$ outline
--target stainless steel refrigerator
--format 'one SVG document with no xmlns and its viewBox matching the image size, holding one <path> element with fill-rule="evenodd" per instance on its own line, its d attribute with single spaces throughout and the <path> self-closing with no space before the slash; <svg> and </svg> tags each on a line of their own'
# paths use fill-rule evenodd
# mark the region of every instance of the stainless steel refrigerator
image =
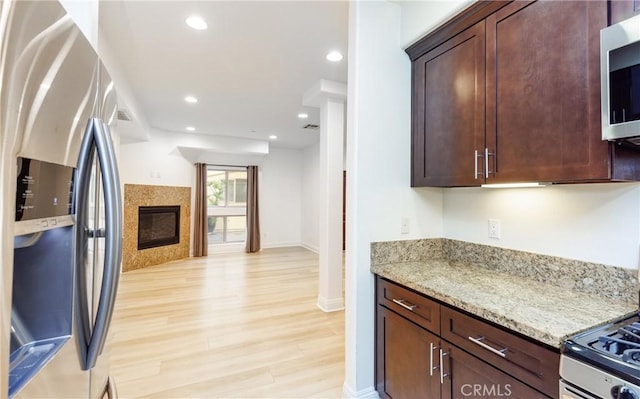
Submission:
<svg viewBox="0 0 640 399">
<path fill-rule="evenodd" d="M 116 94 L 111 80 L 95 51 L 60 4 L 55 1 L 3 1 L 0 10 L 0 199 L 0 264 L 3 285 L 0 300 L 1 331 L 0 356 L 0 397 L 33 398 L 87 398 L 116 397 L 115 383 L 109 377 L 109 327 L 114 307 L 120 270 L 122 235 L 122 209 L 120 187 L 112 134 L 117 118 Z"/>
</svg>

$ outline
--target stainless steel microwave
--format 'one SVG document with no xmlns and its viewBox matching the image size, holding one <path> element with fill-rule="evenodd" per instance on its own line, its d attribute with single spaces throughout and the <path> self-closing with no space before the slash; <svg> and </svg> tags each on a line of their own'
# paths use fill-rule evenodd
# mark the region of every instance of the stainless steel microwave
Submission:
<svg viewBox="0 0 640 399">
<path fill-rule="evenodd" d="M 640 146 L 640 15 L 638 15 L 603 29 L 600 36 L 601 60 L 601 90 L 602 140 L 624 140 Z"/>
</svg>

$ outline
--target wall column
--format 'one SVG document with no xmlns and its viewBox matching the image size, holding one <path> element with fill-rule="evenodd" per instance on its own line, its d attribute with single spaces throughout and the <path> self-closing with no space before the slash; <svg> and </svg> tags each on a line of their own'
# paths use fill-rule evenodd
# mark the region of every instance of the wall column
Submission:
<svg viewBox="0 0 640 399">
<path fill-rule="evenodd" d="M 344 119 L 346 94 L 347 88 L 345 84 L 326 80 L 321 80 L 305 93 L 303 99 L 303 106 L 320 107 L 320 179 L 321 185 L 318 191 L 320 197 L 319 246 L 319 290 L 317 306 L 325 312 L 330 312 L 344 309 L 342 266 L 342 211 L 344 152 Z"/>
</svg>

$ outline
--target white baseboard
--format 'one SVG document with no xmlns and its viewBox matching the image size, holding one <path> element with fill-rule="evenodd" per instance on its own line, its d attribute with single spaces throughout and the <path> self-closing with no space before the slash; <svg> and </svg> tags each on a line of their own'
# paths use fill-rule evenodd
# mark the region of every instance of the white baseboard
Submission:
<svg viewBox="0 0 640 399">
<path fill-rule="evenodd" d="M 281 243 L 275 242 L 270 243 L 264 243 L 262 246 L 263 249 L 277 248 L 292 247 L 301 247 L 306 249 L 319 255 L 319 248 L 315 246 L 306 243 L 300 242 L 279 242 Z"/>
<path fill-rule="evenodd" d="M 302 246 L 301 243 L 297 242 L 272 242 L 268 243 L 262 243 L 261 247 L 263 248 L 261 249 L 279 248 L 288 247 Z"/>
<path fill-rule="evenodd" d="M 301 246 L 306 249 L 317 254 L 319 254 L 319 248 L 316 246 L 311 245 L 303 242 L 304 243 L 300 243 L 300 247 Z"/>
<path fill-rule="evenodd" d="M 325 312 L 333 312 L 337 311 L 344 310 L 344 301 L 342 297 L 330 299 L 324 298 L 325 297 L 318 296 L 317 306 Z"/>
<path fill-rule="evenodd" d="M 343 386 L 343 399 L 380 399 L 378 394 L 374 387 L 370 387 L 359 391 L 354 390 L 345 382 Z"/>
</svg>

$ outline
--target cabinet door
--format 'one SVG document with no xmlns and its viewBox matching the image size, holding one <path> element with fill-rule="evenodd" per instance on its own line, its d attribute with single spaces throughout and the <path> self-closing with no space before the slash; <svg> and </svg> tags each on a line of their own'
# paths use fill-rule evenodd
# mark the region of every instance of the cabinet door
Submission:
<svg viewBox="0 0 640 399">
<path fill-rule="evenodd" d="M 472 186 L 484 183 L 474 174 L 476 159 L 473 151 L 483 151 L 484 145 L 485 48 L 485 23 L 482 21 L 445 42 L 414 61 L 412 65 L 412 105 L 412 186 Z M 478 168 L 483 165 L 480 160 Z"/>
<path fill-rule="evenodd" d="M 381 398 L 406 399 L 424 398 L 425 399 L 440 398 L 440 386 L 439 373 L 436 368 L 439 338 L 382 306 L 378 306 L 377 320 L 376 379 L 376 388 Z"/>
<path fill-rule="evenodd" d="M 635 15 L 640 14 L 640 0 L 610 0 L 610 23 L 614 24 L 627 19 Z"/>
<path fill-rule="evenodd" d="M 459 399 L 473 397 L 487 399 L 508 397 L 533 399 L 548 397 L 504 373 L 490 365 L 472 356 L 443 340 L 443 350 L 447 353 L 443 357 L 444 382 L 442 386 L 442 399 Z"/>
<path fill-rule="evenodd" d="M 487 18 L 487 122 L 486 143 L 489 150 L 496 157 L 490 157 L 490 177 L 487 182 L 542 181 L 568 181 L 606 179 L 610 177 L 608 142 L 601 141 L 600 98 L 599 32 L 607 23 L 607 2 L 597 1 L 561 1 L 513 2 Z"/>
</svg>

